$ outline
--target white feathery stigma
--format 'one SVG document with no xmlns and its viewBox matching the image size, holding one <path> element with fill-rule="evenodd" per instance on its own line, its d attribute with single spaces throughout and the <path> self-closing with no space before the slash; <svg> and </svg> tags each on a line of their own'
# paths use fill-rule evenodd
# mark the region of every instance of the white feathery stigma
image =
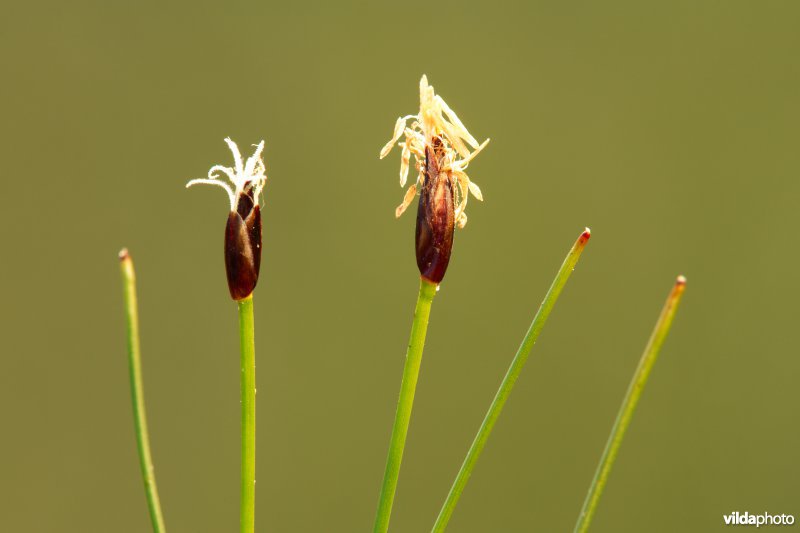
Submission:
<svg viewBox="0 0 800 533">
<path fill-rule="evenodd" d="M 236 143 L 229 138 L 224 138 L 234 157 L 234 168 L 227 167 L 220 165 L 215 165 L 210 168 L 207 178 L 190 180 L 186 185 L 187 188 L 198 184 L 206 184 L 219 186 L 225 189 L 229 197 L 231 207 L 231 211 L 235 211 L 238 196 L 244 192 L 246 187 L 252 187 L 254 202 L 258 204 L 260 194 L 265 184 L 267 177 L 262 155 L 264 144 L 263 140 L 256 146 L 253 154 L 243 163 L 241 154 Z M 226 175 L 231 184 L 221 179 L 219 174 L 220 172 Z"/>
</svg>

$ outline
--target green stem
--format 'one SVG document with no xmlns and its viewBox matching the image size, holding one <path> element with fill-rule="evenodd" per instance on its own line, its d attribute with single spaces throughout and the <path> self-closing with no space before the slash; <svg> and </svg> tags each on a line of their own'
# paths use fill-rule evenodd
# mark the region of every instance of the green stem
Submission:
<svg viewBox="0 0 800 533">
<path fill-rule="evenodd" d="M 127 250 L 123 249 L 119 255 L 122 279 L 127 331 L 127 343 L 130 381 L 136 438 L 141 470 L 152 526 L 154 533 L 164 533 L 165 527 L 156 482 L 150 447 L 145 411 L 141 361 L 135 274 L 132 260 Z"/>
<path fill-rule="evenodd" d="M 686 280 L 681 275 L 677 280 L 666 301 L 630 384 L 619 411 L 586 498 L 575 528 L 574 533 L 583 533 L 587 531 L 592 519 L 612 468 L 627 428 L 631 420 L 650 373 L 669 330 L 685 287 Z"/>
<path fill-rule="evenodd" d="M 440 533 L 444 531 L 450 519 L 480 455 L 523 367 L 554 305 L 573 270 L 590 236 L 588 227 L 578 238 L 560 268 L 536 314 L 493 400 L 442 507 L 432 530 L 436 533 Z"/>
<path fill-rule="evenodd" d="M 421 277 L 419 293 L 415 311 L 402 379 L 401 387 L 386 466 L 374 528 L 374 533 L 384 533 L 388 530 L 390 517 L 400 469 L 413 403 L 427 330 L 432 301 L 438 285 Z"/>
<path fill-rule="evenodd" d="M 254 532 L 255 512 L 255 414 L 256 407 L 254 324 L 253 299 L 251 295 L 246 298 L 238 301 L 241 360 L 241 488 L 240 515 L 240 533 L 250 533 Z"/>
</svg>

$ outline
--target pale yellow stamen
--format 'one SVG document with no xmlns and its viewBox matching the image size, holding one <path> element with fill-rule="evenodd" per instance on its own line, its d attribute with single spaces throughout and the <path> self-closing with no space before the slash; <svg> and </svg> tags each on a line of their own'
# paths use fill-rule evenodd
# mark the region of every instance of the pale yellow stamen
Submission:
<svg viewBox="0 0 800 533">
<path fill-rule="evenodd" d="M 401 161 L 400 176 L 400 186 L 404 187 L 407 181 L 408 174 L 409 170 L 409 165 L 411 153 L 410 147 L 408 142 L 403 143 L 399 143 L 402 147 Z"/>
<path fill-rule="evenodd" d="M 477 154 L 487 145 L 488 139 L 480 144 L 468 131 L 456 114 L 428 83 L 427 77 L 423 75 L 420 80 L 420 108 L 418 114 L 398 118 L 395 125 L 392 138 L 381 150 L 380 157 L 384 158 L 404 135 L 406 140 L 399 143 L 401 150 L 400 184 L 402 188 L 406 185 L 410 164 L 410 156 L 414 156 L 415 161 L 414 165 L 418 172 L 417 180 L 406 192 L 402 203 L 396 210 L 396 216 L 400 216 L 411 203 L 419 187 L 424 181 L 424 174 L 426 146 L 430 145 L 436 137 L 441 140 L 443 148 L 440 164 L 440 175 L 446 175 L 450 180 L 454 190 L 454 206 L 457 225 L 462 228 L 466 223 L 467 218 L 464 212 L 469 193 L 482 201 L 482 194 L 479 187 L 472 183 L 464 171 Z M 409 128 L 407 124 L 409 119 L 414 119 Z"/>
<path fill-rule="evenodd" d="M 396 208 L 396 218 L 399 218 L 407 208 L 412 202 L 416 195 L 417 185 L 413 183 L 406 192 L 404 196 L 403 202 Z"/>
<path fill-rule="evenodd" d="M 469 190 L 472 195 L 478 200 L 483 202 L 483 199 L 481 191 L 477 184 L 476 184 L 468 179 L 467 179 Z"/>
</svg>

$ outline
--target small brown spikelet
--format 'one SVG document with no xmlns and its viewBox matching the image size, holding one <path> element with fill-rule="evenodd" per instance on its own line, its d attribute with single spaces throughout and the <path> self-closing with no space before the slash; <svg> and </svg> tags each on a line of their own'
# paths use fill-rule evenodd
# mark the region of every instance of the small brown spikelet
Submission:
<svg viewBox="0 0 800 533">
<path fill-rule="evenodd" d="M 479 143 L 468 131 L 455 113 L 428 83 L 426 76 L 422 76 L 420 83 L 420 107 L 417 115 L 408 115 L 397 119 L 392 137 L 380 152 L 380 158 L 386 157 L 397 143 L 401 148 L 400 185 L 405 187 L 413 155 L 417 178 L 404 193 L 403 202 L 394 210 L 397 218 L 412 204 L 416 193 L 420 194 L 418 209 L 416 233 L 416 248 L 417 262 L 422 276 L 436 283 L 441 282 L 448 265 L 452 248 L 454 227 L 464 228 L 467 221 L 466 208 L 469 195 L 483 201 L 482 190 L 465 174 L 469 164 L 488 142 Z"/>
<path fill-rule="evenodd" d="M 224 244 L 225 248 L 225 262 L 227 279 L 231 297 L 235 300 L 240 300 L 246 298 L 253 292 L 258 280 L 261 256 L 261 221 L 260 206 L 254 203 L 252 188 L 246 193 L 242 193 L 239 197 L 236 211 L 230 212 L 226 223 Z"/>
<path fill-rule="evenodd" d="M 260 194 L 266 182 L 265 166 L 261 156 L 264 145 L 263 141 L 257 145 L 254 154 L 244 163 L 236 144 L 228 138 L 224 139 L 234 155 L 234 168 L 216 165 L 211 168 L 206 179 L 198 179 L 188 182 L 187 187 L 201 183 L 222 186 L 229 195 L 231 209 L 226 223 L 224 242 L 224 255 L 227 279 L 231 297 L 238 301 L 248 298 L 252 293 L 258 281 L 261 260 L 262 234 L 261 216 L 259 202 Z M 219 179 L 218 171 L 226 175 L 234 187 Z"/>
<path fill-rule="evenodd" d="M 453 185 L 447 174 L 439 172 L 443 154 L 443 146 L 440 139 L 435 138 L 430 146 L 426 146 L 426 151 L 424 175 L 421 187 L 417 215 L 415 241 L 417 263 L 421 276 L 437 284 L 442 281 L 449 263 L 453 243 L 455 224 L 455 206 Z"/>
</svg>

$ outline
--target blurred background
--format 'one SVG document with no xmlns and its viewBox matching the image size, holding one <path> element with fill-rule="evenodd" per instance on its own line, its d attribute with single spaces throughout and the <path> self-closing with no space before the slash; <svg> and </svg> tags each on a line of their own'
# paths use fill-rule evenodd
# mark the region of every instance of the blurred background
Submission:
<svg viewBox="0 0 800 533">
<path fill-rule="evenodd" d="M 449 532 L 571 531 L 624 392 L 675 275 L 687 275 L 688 291 L 631 426 L 593 524 L 594 532 L 723 531 L 723 513 L 800 513 L 798 311 L 796 228 L 800 164 L 800 5 L 794 2 L 686 1 L 668 2 L 378 3 L 374 2 L 10 2 L 0 20 L 2 204 L 0 438 L 0 530 L 11 532 L 144 532 L 150 529 L 137 461 L 130 405 L 117 251 L 129 247 L 138 273 L 146 398 L 156 470 L 169 531 L 196 533 L 238 530 L 239 418 L 237 315 L 225 283 L 222 249 L 228 199 L 216 188 L 183 189 L 185 182 L 232 160 L 222 138 L 230 135 L 244 149 L 264 138 L 267 172 L 262 274 L 255 298 L 258 358 L 258 529 L 285 532 L 360 532 L 372 528 L 418 283 L 413 249 L 414 213 L 393 219 L 400 200 L 398 149 L 384 162 L 377 158 L 398 116 L 418 111 L 418 80 L 424 72 L 477 138 L 493 140 L 469 169 L 486 202 L 470 202 L 468 226 L 457 233 L 451 266 L 435 302 L 392 523 L 392 532 L 428 531 L 495 391 L 563 256 L 586 225 L 594 236 L 539 340 L 452 519 Z"/>
</svg>

